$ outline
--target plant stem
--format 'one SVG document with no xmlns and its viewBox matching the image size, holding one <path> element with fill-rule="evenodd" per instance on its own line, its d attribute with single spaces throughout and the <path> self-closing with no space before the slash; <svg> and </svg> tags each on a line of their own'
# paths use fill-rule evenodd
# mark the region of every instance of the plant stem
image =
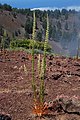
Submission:
<svg viewBox="0 0 80 120">
<path fill-rule="evenodd" d="M 42 105 L 44 101 L 44 58 L 42 59 L 41 67 L 41 71 L 40 75 L 41 73 L 40 80 L 40 101 Z"/>
<path fill-rule="evenodd" d="M 44 56 L 42 61 L 42 65 L 41 72 L 42 72 L 41 79 L 40 92 L 40 101 L 43 105 L 44 101 L 44 80 L 46 68 L 46 54 L 48 42 L 49 34 L 49 22 L 48 13 L 47 16 L 47 23 L 46 36 L 44 46 Z"/>
<path fill-rule="evenodd" d="M 48 13 L 47 15 L 47 23 L 46 36 L 44 46 L 44 73 L 45 75 L 46 67 L 46 54 L 48 42 L 49 34 L 49 22 Z"/>
<path fill-rule="evenodd" d="M 36 100 L 36 88 L 34 75 L 34 46 L 35 34 L 35 20 L 36 22 L 35 15 L 35 10 L 33 13 L 33 29 L 32 40 L 33 38 L 32 47 L 32 86 L 34 94 L 34 100 Z"/>
</svg>

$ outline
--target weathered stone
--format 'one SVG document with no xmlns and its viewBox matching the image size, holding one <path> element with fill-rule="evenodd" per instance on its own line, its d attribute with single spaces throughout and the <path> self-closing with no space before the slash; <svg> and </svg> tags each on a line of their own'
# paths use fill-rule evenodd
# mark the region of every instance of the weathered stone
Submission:
<svg viewBox="0 0 80 120">
<path fill-rule="evenodd" d="M 50 67 L 52 64 L 52 62 L 47 63 L 49 64 Z"/>
<path fill-rule="evenodd" d="M 74 66 L 80 66 L 80 63 L 76 62 L 75 61 Z"/>
<path fill-rule="evenodd" d="M 7 115 L 0 114 L 0 120 L 11 120 L 11 117 Z"/>
<path fill-rule="evenodd" d="M 57 72 L 57 71 L 52 74 L 52 79 L 57 80 L 62 76 L 62 73 L 61 72 Z"/>
</svg>

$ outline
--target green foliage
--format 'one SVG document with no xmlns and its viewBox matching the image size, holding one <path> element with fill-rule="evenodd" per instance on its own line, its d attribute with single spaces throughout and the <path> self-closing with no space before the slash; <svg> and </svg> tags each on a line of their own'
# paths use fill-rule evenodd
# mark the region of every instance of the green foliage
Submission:
<svg viewBox="0 0 80 120">
<path fill-rule="evenodd" d="M 46 32 L 46 27 L 47 23 L 46 22 L 46 18 L 44 17 L 42 24 L 43 27 Z"/>
<path fill-rule="evenodd" d="M 36 100 L 36 88 L 34 75 L 34 46 L 35 34 L 36 23 L 35 12 L 34 10 L 33 12 L 33 27 L 32 40 L 32 86 L 34 94 L 34 100 Z"/>
<path fill-rule="evenodd" d="M 46 36 L 44 46 L 44 74 L 45 72 L 46 62 L 45 64 L 46 60 L 46 55 L 48 42 L 49 36 L 49 22 L 48 13 L 47 16 L 47 23 Z"/>
<path fill-rule="evenodd" d="M 59 19 L 60 15 L 61 15 L 60 10 L 56 10 L 58 9 L 54 10 L 54 17 L 57 19 Z"/>
<path fill-rule="evenodd" d="M 38 56 L 38 75 L 40 79 L 41 66 L 41 62 L 40 53 Z"/>
<path fill-rule="evenodd" d="M 68 23 L 66 21 L 65 26 L 65 30 L 68 30 Z"/>
<path fill-rule="evenodd" d="M 32 19 L 28 18 L 27 19 L 27 20 L 25 24 L 25 28 L 26 34 L 32 34 L 32 29 L 33 23 Z"/>
<path fill-rule="evenodd" d="M 16 30 L 15 33 L 14 33 L 16 37 L 18 36 L 18 32 Z"/>
<path fill-rule="evenodd" d="M 58 30 L 61 29 L 61 24 L 59 20 L 57 23 L 57 26 Z"/>
<path fill-rule="evenodd" d="M 65 20 L 68 20 L 68 14 L 69 13 L 65 14 Z"/>
<path fill-rule="evenodd" d="M 36 37 L 37 35 L 36 39 L 40 41 L 42 41 L 42 30 L 38 30 L 37 34 Z"/>
<path fill-rule="evenodd" d="M 21 9 L 13 8 L 13 12 L 20 13 L 27 16 L 32 16 L 32 11 L 29 9 Z"/>
<path fill-rule="evenodd" d="M 25 39 L 17 39 L 19 40 L 15 39 L 17 40 L 12 40 L 10 44 L 11 48 L 22 47 L 26 49 L 30 49 L 29 48 L 31 49 L 33 45 L 33 40 L 27 39 L 29 40 Z M 34 49 L 42 50 L 43 52 L 44 48 L 44 42 L 34 41 Z M 46 48 L 49 53 L 51 51 L 51 47 L 48 43 L 47 45 L 47 48 Z"/>
<path fill-rule="evenodd" d="M 68 31 L 72 34 L 75 34 L 77 37 L 77 23 L 74 28 L 70 27 L 73 26 L 73 21 L 70 25 L 69 22 L 70 20 L 71 22 L 71 17 L 73 18 L 76 16 L 73 14 L 77 12 L 74 10 L 69 10 L 69 11 L 65 9 L 59 10 L 57 9 L 53 11 L 52 10 L 44 11 L 36 10 L 36 15 L 37 19 L 35 20 L 38 22 L 35 22 L 36 30 L 36 40 L 43 41 L 46 33 L 46 28 L 47 24 L 46 19 L 46 14 L 48 13 L 50 20 L 50 24 L 49 29 L 50 27 L 49 34 L 49 40 L 61 41 L 60 40 L 62 39 L 61 32 L 63 33 L 64 32 L 67 30 L 70 30 Z M 12 25 L 13 26 L 11 31 L 8 31 L 9 33 L 9 37 L 11 37 L 12 32 L 14 32 L 14 36 L 17 38 L 22 37 L 20 38 L 24 38 L 31 39 L 33 30 L 32 31 L 33 27 L 33 11 L 29 9 L 20 9 L 14 8 L 6 4 L 2 5 L 1 3 L 0 5 L 0 9 L 1 13 L 6 14 L 8 18 L 9 17 L 10 17 L 12 21 L 11 20 L 12 24 L 16 24 L 15 20 L 19 20 L 19 23 L 22 25 L 20 26 L 26 30 L 24 32 L 19 26 L 16 27 L 19 27 L 17 30 L 14 30 L 14 26 Z M 3 29 L 7 29 L 8 30 L 8 28 L 5 28 L 4 24 L 4 28 L 0 27 L 0 35 L 3 36 Z M 2 12 L 5 10 L 9 10 L 9 16 L 8 13 Z M 65 25 L 66 21 L 67 19 L 68 26 L 67 28 L 67 25 Z M 21 19 L 21 16 L 23 15 L 23 19 Z M 12 16 L 13 14 L 13 18 L 11 18 Z M 21 30 L 18 30 L 19 28 Z M 26 17 L 26 22 L 25 20 Z M 22 15 L 20 15 L 21 13 Z M 4 23 L 0 23 L 2 24 Z M 70 29 L 66 29 L 68 28 Z M 76 19 L 75 20 L 76 22 Z M 24 22 L 21 22 L 22 21 Z"/>
<path fill-rule="evenodd" d="M 4 49 L 7 47 L 8 41 L 8 39 L 7 34 L 5 29 L 3 35 L 1 42 L 1 49 L 5 50 Z"/>
<path fill-rule="evenodd" d="M 56 32 L 58 31 L 56 30 L 56 26 L 54 25 L 53 27 L 50 26 L 49 28 L 50 29 L 49 31 L 50 38 L 56 38 Z M 52 29 L 51 29 L 52 28 Z"/>
<path fill-rule="evenodd" d="M 65 9 L 62 9 L 61 14 L 63 15 L 65 15 L 69 12 Z"/>
<path fill-rule="evenodd" d="M 0 34 L 2 37 L 4 33 L 3 26 L 0 26 Z"/>
<path fill-rule="evenodd" d="M 65 31 L 64 30 L 63 35 L 62 37 L 66 40 L 70 40 L 71 39 L 70 36 L 71 38 L 71 33 Z"/>
<path fill-rule="evenodd" d="M 41 65 L 40 78 L 40 101 L 43 105 L 44 101 L 44 59 L 43 57 Z"/>
<path fill-rule="evenodd" d="M 14 12 L 12 13 L 14 18 L 17 18 L 17 14 L 18 13 Z"/>
<path fill-rule="evenodd" d="M 46 55 L 48 42 L 49 36 L 49 22 L 48 13 L 47 15 L 47 25 L 46 34 L 44 46 L 44 56 L 42 60 L 41 69 L 41 80 L 40 84 L 41 82 L 40 87 L 40 101 L 43 105 L 44 101 L 44 89 L 45 91 L 44 86 L 44 80 L 46 69 Z"/>
<path fill-rule="evenodd" d="M 2 4 L 4 5 L 0 4 L 0 9 L 7 10 L 8 11 L 12 11 L 12 7 L 11 6 L 7 4 Z"/>
<path fill-rule="evenodd" d="M 77 46 L 77 50 L 76 59 L 78 60 L 79 59 L 80 49 L 80 33 L 79 36 Z"/>
<path fill-rule="evenodd" d="M 46 34 L 45 41 L 43 45 L 44 45 L 44 52 L 42 62 L 40 60 L 40 56 L 39 54 L 38 65 L 38 73 L 40 80 L 40 102 L 43 106 L 44 102 L 44 78 L 46 70 L 46 60 L 47 48 L 48 44 L 49 32 L 49 19 L 47 14 L 47 25 Z M 34 74 L 34 61 L 35 63 L 34 58 L 34 49 L 36 45 L 37 41 L 36 43 L 35 38 L 36 26 L 36 22 L 35 11 L 33 11 L 33 30 L 32 37 L 32 41 L 31 45 L 28 46 L 32 47 L 32 85 L 34 96 L 34 102 L 36 102 L 37 101 L 36 86 Z M 38 47 L 39 49 L 39 44 L 37 45 Z"/>
</svg>

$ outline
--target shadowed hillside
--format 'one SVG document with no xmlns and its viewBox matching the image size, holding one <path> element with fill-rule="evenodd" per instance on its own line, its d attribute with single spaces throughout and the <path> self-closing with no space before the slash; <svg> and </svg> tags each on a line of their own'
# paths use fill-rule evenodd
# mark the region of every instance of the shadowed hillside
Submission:
<svg viewBox="0 0 80 120">
<path fill-rule="evenodd" d="M 76 54 L 77 46 L 78 36 L 80 29 L 80 12 L 76 12 L 75 10 L 71 10 L 67 11 L 66 9 L 62 9 L 61 11 L 56 9 L 57 10 L 52 11 L 48 10 L 49 11 L 44 11 L 36 10 L 36 40 L 40 41 L 44 41 L 45 37 L 46 27 L 46 15 L 48 12 L 49 18 L 49 39 L 53 49 L 54 49 L 54 46 L 52 41 L 58 42 L 58 44 L 60 44 L 62 50 L 60 50 L 64 52 L 61 52 L 65 54 L 66 49 L 68 51 L 67 53 L 74 55 Z M 16 38 L 24 38 L 31 39 L 32 37 L 32 30 L 33 20 L 32 11 L 29 9 L 21 9 L 13 8 L 9 5 L 6 4 L 2 5 L 0 3 L 0 35 L 2 38 L 3 34 L 4 29 L 5 30 L 7 31 L 7 37 L 8 35 L 9 39 Z M 75 43 L 75 47 L 74 49 L 72 43 Z M 58 46 L 57 44 L 56 47 Z"/>
</svg>

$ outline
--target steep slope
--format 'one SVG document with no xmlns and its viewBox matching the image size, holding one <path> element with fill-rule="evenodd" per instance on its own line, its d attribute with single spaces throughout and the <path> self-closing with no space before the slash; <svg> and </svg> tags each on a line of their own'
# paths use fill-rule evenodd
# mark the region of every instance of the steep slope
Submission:
<svg viewBox="0 0 80 120">
<path fill-rule="evenodd" d="M 46 15 L 48 12 L 49 18 L 49 25 L 50 23 L 49 32 L 49 39 L 53 49 L 54 49 L 55 52 L 60 53 L 60 50 L 62 54 L 69 53 L 72 55 L 76 55 L 76 51 L 78 46 L 78 39 L 80 39 L 78 36 L 80 32 L 80 12 L 77 12 L 74 10 L 71 11 L 71 10 L 68 11 L 64 9 L 62 9 L 62 11 L 57 10 L 51 11 L 44 11 L 36 10 L 36 40 L 43 41 L 44 41 L 45 37 L 46 25 Z M 6 30 L 9 37 L 12 38 L 12 37 L 19 38 L 24 38 L 31 39 L 32 31 L 33 20 L 32 11 L 29 9 L 12 9 L 12 11 L 5 10 L 1 9 L 3 10 L 0 10 L 0 34 L 2 37 L 1 33 L 1 29 Z M 58 41 L 59 46 L 54 47 L 56 46 L 55 45 L 54 41 Z M 75 43 L 75 47 L 73 47 L 74 45 Z"/>
<path fill-rule="evenodd" d="M 10 37 L 12 37 L 13 33 L 15 36 L 16 32 L 17 32 L 19 36 L 20 37 L 24 36 L 25 32 L 24 27 L 23 29 L 22 24 L 24 26 L 26 19 L 26 17 L 24 15 L 20 14 L 16 14 L 16 15 L 15 17 L 13 12 L 5 11 L 0 11 L 0 26 L 2 26 L 7 32 Z"/>
</svg>

